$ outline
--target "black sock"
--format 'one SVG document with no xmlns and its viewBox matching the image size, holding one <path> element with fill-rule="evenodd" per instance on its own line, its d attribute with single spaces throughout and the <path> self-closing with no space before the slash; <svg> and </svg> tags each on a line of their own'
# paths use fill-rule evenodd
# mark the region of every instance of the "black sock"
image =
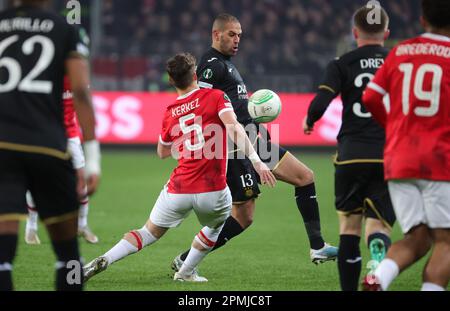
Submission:
<svg viewBox="0 0 450 311">
<path fill-rule="evenodd" d="M 75 291 L 82 290 L 83 278 L 82 265 L 80 257 L 77 238 L 73 238 L 73 239 L 65 241 L 52 242 L 53 248 L 56 254 L 58 260 L 56 268 L 56 289 L 60 291 Z"/>
<path fill-rule="evenodd" d="M 324 245 L 324 241 L 321 234 L 320 219 L 318 203 L 316 197 L 315 184 L 313 183 L 306 186 L 300 187 L 296 187 L 295 190 L 296 202 L 303 219 L 308 237 L 309 239 L 311 249 L 321 249 Z"/>
<path fill-rule="evenodd" d="M 211 250 L 213 251 L 221 247 L 226 244 L 229 240 L 243 232 L 244 230 L 238 222 L 231 215 L 226 221 L 223 228 L 219 235 L 215 245 L 213 249 Z M 184 261 L 188 255 L 189 254 L 189 250 L 188 250 L 181 255 L 181 259 Z"/>
<path fill-rule="evenodd" d="M 9 291 L 13 290 L 12 275 L 12 265 L 16 252 L 18 236 L 17 235 L 0 235 L 0 291 Z"/>
<path fill-rule="evenodd" d="M 359 245 L 360 237 L 355 235 L 340 235 L 340 242 L 338 254 L 338 267 L 340 279 L 341 289 L 344 291 L 356 291 L 358 288 L 359 279 L 361 271 L 361 257 Z"/>
<path fill-rule="evenodd" d="M 370 245 L 371 241 L 377 238 L 382 240 L 384 243 L 386 252 L 387 254 L 387 251 L 391 245 L 391 240 L 389 236 L 385 234 L 380 232 L 377 232 L 370 235 L 369 234 L 368 241 L 368 247 L 370 247 Z"/>
</svg>

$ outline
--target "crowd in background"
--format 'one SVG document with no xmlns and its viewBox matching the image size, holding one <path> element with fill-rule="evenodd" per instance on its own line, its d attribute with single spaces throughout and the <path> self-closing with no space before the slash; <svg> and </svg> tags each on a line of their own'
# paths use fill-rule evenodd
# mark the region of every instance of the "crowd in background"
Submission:
<svg viewBox="0 0 450 311">
<path fill-rule="evenodd" d="M 239 53 L 233 60 L 243 76 L 249 90 L 266 87 L 281 91 L 303 92 L 314 91 L 322 76 L 324 68 L 329 60 L 352 47 L 351 28 L 352 12 L 368 2 L 360 0 L 194 0 L 187 1 L 180 0 L 103 0 L 101 8 L 101 35 L 98 50 L 94 60 L 94 74 L 98 77 L 96 87 L 105 89 L 164 90 L 169 88 L 164 71 L 165 60 L 170 56 L 181 51 L 188 51 L 198 57 L 211 45 L 211 27 L 215 16 L 222 12 L 230 13 L 239 18 L 243 31 Z M 420 14 L 418 0 L 398 0 L 394 1 L 380 1 L 390 16 L 391 37 L 393 41 L 416 35 L 422 31 L 418 22 Z M 115 62 L 117 68 L 110 68 Z"/>
</svg>

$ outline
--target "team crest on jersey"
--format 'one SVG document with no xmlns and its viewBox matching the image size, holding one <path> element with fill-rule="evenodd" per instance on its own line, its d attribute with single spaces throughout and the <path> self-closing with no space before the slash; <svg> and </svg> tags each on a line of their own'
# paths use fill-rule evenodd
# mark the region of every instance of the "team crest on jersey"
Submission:
<svg viewBox="0 0 450 311">
<path fill-rule="evenodd" d="M 252 189 L 248 189 L 245 191 L 245 195 L 248 197 L 249 197 L 253 196 L 253 192 L 254 193 Z"/>
<path fill-rule="evenodd" d="M 203 73 L 203 78 L 208 79 L 212 78 L 213 74 L 213 71 L 212 70 L 208 68 L 209 69 L 206 69 Z"/>
</svg>

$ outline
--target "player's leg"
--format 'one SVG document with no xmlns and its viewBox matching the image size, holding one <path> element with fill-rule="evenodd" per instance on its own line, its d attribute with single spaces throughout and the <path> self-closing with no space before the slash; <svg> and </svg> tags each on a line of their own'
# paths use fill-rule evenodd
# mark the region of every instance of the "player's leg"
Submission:
<svg viewBox="0 0 450 311">
<path fill-rule="evenodd" d="M 0 214 L 0 291 L 9 291 L 13 290 L 12 273 L 13 265 L 13 261 L 15 257 L 17 245 L 18 236 L 19 220 L 3 221 Z"/>
<path fill-rule="evenodd" d="M 378 266 L 374 273 L 373 284 L 369 282 L 365 290 L 387 290 L 394 279 L 403 271 L 426 255 L 432 246 L 432 242 L 429 230 L 426 225 L 418 225 L 410 230 L 404 237 L 403 239 L 396 242 L 391 246 L 385 258 Z"/>
<path fill-rule="evenodd" d="M 33 155 L 31 154 L 27 156 L 27 164 L 30 174 L 30 185 L 29 189 L 35 202 L 39 215 L 46 227 L 55 253 L 57 258 L 56 269 L 56 289 L 66 291 L 81 290 L 83 282 L 81 258 L 78 244 L 77 235 L 78 200 L 77 185 L 77 177 L 70 161 L 43 155 Z"/>
<path fill-rule="evenodd" d="M 174 280 L 178 280 L 198 282 L 207 282 L 206 278 L 198 276 L 197 267 L 201 261 L 214 247 L 223 228 L 225 220 L 229 217 L 231 211 L 232 197 L 229 189 L 227 186 L 224 190 L 206 193 L 196 194 L 193 207 L 199 221 L 205 227 L 195 236 L 188 255 L 179 270 L 174 276 Z"/>
<path fill-rule="evenodd" d="M 146 223 L 141 229 L 133 230 L 125 234 L 119 242 L 103 255 L 96 258 L 83 267 L 85 282 L 93 276 L 105 270 L 108 266 L 125 257 L 141 250 L 145 247 L 154 243 L 162 237 L 168 229 L 179 225 L 189 213 L 192 208 L 192 195 L 184 194 L 174 194 L 168 193 L 167 187 L 163 188 L 151 212 L 150 217 Z"/>
<path fill-rule="evenodd" d="M 311 260 L 316 263 L 336 259 L 338 249 L 324 242 L 321 231 L 320 217 L 315 186 L 313 171 L 310 169 L 284 148 L 273 143 L 267 142 L 263 139 L 258 139 L 258 150 L 261 157 L 272 170 L 277 179 L 295 186 L 295 196 L 296 204 L 301 214 L 303 220 L 310 244 L 311 251 L 310 252 Z M 267 151 L 269 156 L 263 154 Z"/>
<path fill-rule="evenodd" d="M 26 198 L 28 210 L 28 217 L 26 222 L 25 235 L 25 242 L 28 244 L 32 245 L 36 245 L 41 243 L 37 233 L 38 233 L 38 213 L 33 199 L 30 192 L 28 191 L 27 190 Z"/>
<path fill-rule="evenodd" d="M 52 246 L 57 258 L 56 269 L 56 289 L 61 291 L 67 291 L 82 290 L 82 266 L 79 247 L 77 237 L 77 215 L 72 213 L 70 219 L 54 222 L 50 219 L 42 219 L 45 224 L 51 240 Z M 61 215 L 62 219 L 66 218 L 66 215 Z"/>
<path fill-rule="evenodd" d="M 0 291 L 13 290 L 13 284 L 12 279 L 13 263 L 16 253 L 18 237 L 19 220 L 26 219 L 26 207 L 25 196 L 27 183 L 25 170 L 19 153 L 0 150 Z"/>
<path fill-rule="evenodd" d="M 360 249 L 360 239 L 363 215 L 363 205 L 365 190 L 368 178 L 368 172 L 364 168 L 362 164 L 351 164 L 343 165 L 335 164 L 335 205 L 339 216 L 340 230 L 340 238 L 338 256 L 338 267 L 341 289 L 345 291 L 357 291 L 362 265 L 362 261 Z"/>
<path fill-rule="evenodd" d="M 230 158 L 228 161 L 227 180 L 227 184 L 231 192 L 233 200 L 233 206 L 231 216 L 226 220 L 222 230 L 214 246 L 213 251 L 225 245 L 230 240 L 241 233 L 252 224 L 255 207 L 255 200 L 258 196 L 260 192 L 258 185 L 256 174 L 249 159 Z M 175 258 L 172 263 L 172 268 L 177 272 L 182 263 L 189 254 L 189 250 L 187 250 Z"/>
<path fill-rule="evenodd" d="M 196 269 L 199 264 L 208 253 L 212 250 L 223 227 L 223 222 L 219 227 L 211 228 L 207 226 L 203 227 L 201 231 L 196 235 L 192 243 L 191 248 L 188 255 L 180 268 L 176 273 L 175 271 L 174 280 L 186 281 L 201 282 L 205 282 L 208 280 L 206 278 L 198 276 L 198 273 L 196 273 Z"/>
<path fill-rule="evenodd" d="M 78 234 L 84 238 L 87 242 L 94 244 L 98 243 L 99 241 L 98 237 L 94 234 L 88 225 L 89 202 L 89 198 L 87 194 L 87 187 L 85 187 L 85 194 L 81 199 L 79 203 L 80 205 L 78 220 Z"/>
<path fill-rule="evenodd" d="M 423 196 L 425 204 L 425 210 L 427 217 L 428 225 L 431 229 L 431 234 L 434 246 L 432 254 L 423 272 L 423 282 L 422 290 L 445 290 L 449 282 L 450 274 L 450 182 L 440 182 L 420 181 L 423 185 Z"/>
<path fill-rule="evenodd" d="M 426 255 L 432 245 L 432 241 L 429 228 L 425 225 L 427 222 L 421 190 L 416 180 L 405 181 L 389 181 L 388 185 L 391 198 L 397 218 L 401 228 L 405 235 L 403 239 L 394 243 L 390 248 L 385 258 L 378 266 L 374 273 L 374 277 L 372 287 L 368 286 L 365 290 L 386 290 L 399 273 Z"/>
<path fill-rule="evenodd" d="M 362 265 L 362 259 L 359 245 L 362 225 L 362 214 L 353 214 L 339 213 L 340 234 L 340 238 L 338 254 L 338 267 L 341 289 L 344 291 L 356 291 L 358 288 L 359 281 Z"/>
<path fill-rule="evenodd" d="M 450 277 L 450 229 L 432 229 L 431 234 L 434 246 L 432 254 L 425 267 L 423 273 L 423 281 L 422 290 L 427 291 L 444 291 L 448 285 Z"/>
<path fill-rule="evenodd" d="M 377 219 L 373 218 L 366 218 L 365 225 L 365 233 L 366 245 L 368 246 L 371 257 L 372 264 L 368 264 L 368 269 L 374 270 L 379 263 L 383 260 L 388 250 L 392 243 L 390 238 L 391 232 L 391 226 L 387 227 L 383 222 Z"/>
<path fill-rule="evenodd" d="M 371 273 L 384 258 L 391 244 L 390 233 L 391 235 L 392 228 L 396 220 L 395 214 L 389 194 L 387 184 L 384 180 L 384 170 L 382 164 L 366 164 L 371 167 L 372 177 L 371 182 L 367 185 L 366 196 L 364 203 L 366 220 L 365 231 L 366 244 L 368 247 L 370 252 L 371 258 L 367 268 L 369 268 Z"/>
<path fill-rule="evenodd" d="M 87 187 L 88 186 L 84 185 L 85 189 L 85 193 L 80 200 L 80 204 L 78 221 L 78 234 L 84 238 L 88 242 L 93 244 L 98 243 L 98 238 L 91 230 L 88 225 L 89 199 L 87 195 Z M 77 174 L 81 174 L 83 169 L 85 165 L 85 160 L 81 142 L 79 137 L 68 138 L 68 152 L 71 154 L 73 167 L 77 170 Z"/>
<path fill-rule="evenodd" d="M 83 267 L 84 280 L 87 281 L 93 276 L 101 272 L 114 263 L 124 258 L 141 250 L 145 247 L 154 243 L 160 239 L 169 228 L 160 227 L 152 223 L 150 218 L 145 225 L 140 229 L 133 230 L 125 234 L 121 240 L 103 255 L 96 258 Z"/>
</svg>

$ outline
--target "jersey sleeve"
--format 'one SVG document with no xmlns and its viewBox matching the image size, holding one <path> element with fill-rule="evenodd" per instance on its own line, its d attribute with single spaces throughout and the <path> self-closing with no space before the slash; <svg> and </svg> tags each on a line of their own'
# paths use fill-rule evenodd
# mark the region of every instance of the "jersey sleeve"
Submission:
<svg viewBox="0 0 450 311">
<path fill-rule="evenodd" d="M 168 146 L 172 145 L 173 141 L 173 139 L 171 135 L 170 136 L 171 130 L 170 122 L 171 124 L 171 118 L 168 112 L 166 112 L 163 120 L 161 133 L 159 137 L 159 141 L 162 145 L 167 146 Z"/>
<path fill-rule="evenodd" d="M 234 111 L 233 107 L 229 98 L 225 93 L 221 92 L 218 97 L 219 97 L 217 103 L 217 113 L 219 117 L 223 114 L 222 113 L 229 111 L 233 112 Z"/>
<path fill-rule="evenodd" d="M 335 61 L 330 62 L 326 69 L 325 76 L 321 85 L 319 85 L 318 90 L 316 95 L 312 101 L 309 107 L 307 117 L 307 122 L 308 126 L 313 127 L 314 123 L 322 117 L 332 100 L 337 97 L 341 90 L 342 79 L 342 75 L 338 65 L 338 60 L 333 60 Z"/>
<path fill-rule="evenodd" d="M 329 63 L 326 69 L 325 75 L 322 83 L 319 85 L 318 90 L 324 90 L 329 92 L 336 96 L 341 92 L 342 86 L 342 74 L 339 68 L 339 60 L 333 60 L 333 61 Z"/>
<path fill-rule="evenodd" d="M 211 58 L 213 59 L 206 62 L 206 66 L 202 67 L 201 69 L 197 71 L 198 83 L 201 88 L 218 88 L 218 86 L 221 82 L 225 76 L 226 69 L 225 64 L 217 59 Z"/>
<path fill-rule="evenodd" d="M 393 63 L 393 56 L 396 50 L 393 50 L 388 56 L 385 61 L 385 62 L 381 68 L 377 70 L 375 76 L 372 80 L 367 86 L 363 94 L 362 101 L 368 111 L 372 114 L 374 119 L 378 122 L 385 128 L 386 122 L 387 114 L 385 106 L 383 102 L 384 96 L 389 93 L 390 78 L 389 71 Z"/>
<path fill-rule="evenodd" d="M 89 52 L 89 38 L 84 28 L 79 28 L 68 24 L 68 32 L 66 50 L 66 58 L 75 57 L 80 57 L 88 58 L 90 53 Z"/>
</svg>

